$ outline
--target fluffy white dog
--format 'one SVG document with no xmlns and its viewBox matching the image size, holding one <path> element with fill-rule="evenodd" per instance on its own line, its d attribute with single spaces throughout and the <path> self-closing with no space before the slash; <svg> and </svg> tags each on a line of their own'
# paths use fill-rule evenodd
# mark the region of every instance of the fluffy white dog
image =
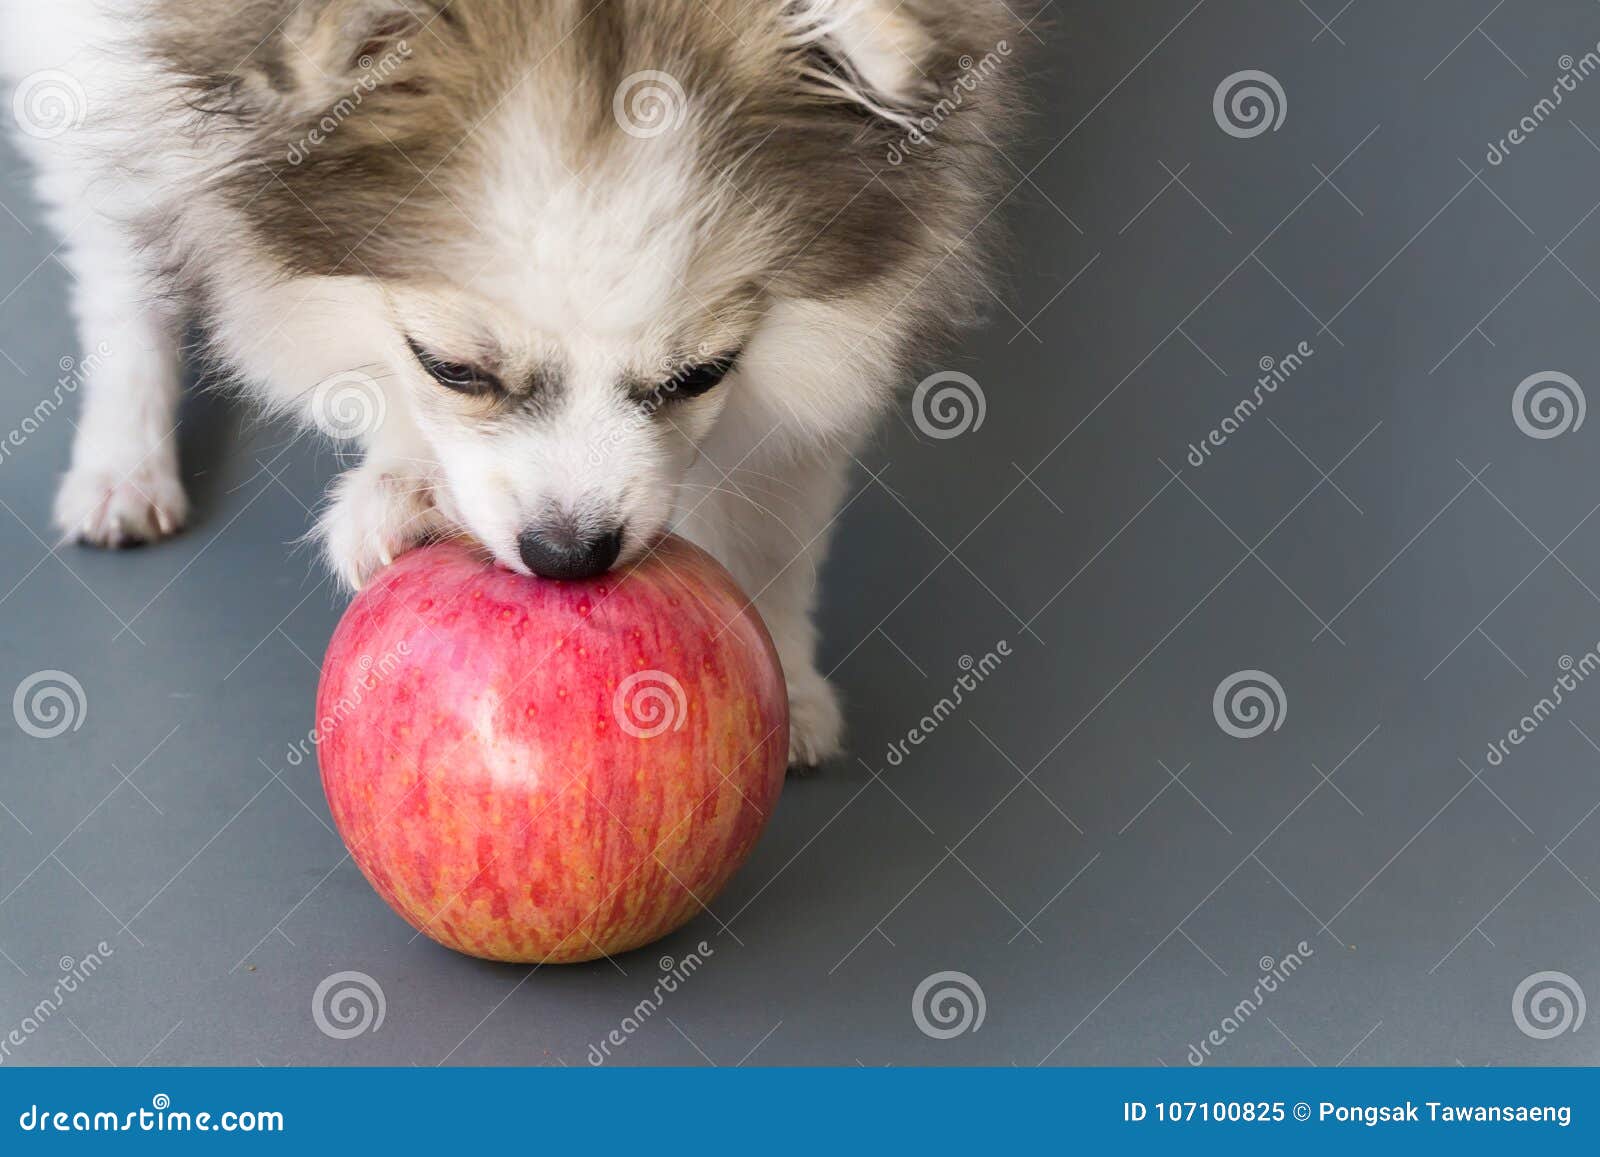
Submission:
<svg viewBox="0 0 1600 1157">
<path fill-rule="evenodd" d="M 792 760 L 810 765 L 839 751 L 842 719 L 834 691 L 815 667 L 814 583 L 855 450 L 909 368 L 982 291 L 974 242 L 996 205 L 997 150 L 1015 88 L 1008 61 L 1018 19 L 1000 0 L 0 0 L 0 60 L 43 199 L 61 236 L 85 358 L 83 413 L 56 512 L 65 533 L 107 547 L 171 535 L 187 517 L 175 439 L 182 327 L 197 323 L 209 358 L 273 409 L 292 409 L 365 450 L 359 465 L 338 478 L 318 528 L 333 568 L 353 587 L 416 541 L 464 528 L 506 568 L 578 578 L 635 560 L 670 525 L 719 556 L 751 593 L 781 652 L 792 700 Z"/>
</svg>

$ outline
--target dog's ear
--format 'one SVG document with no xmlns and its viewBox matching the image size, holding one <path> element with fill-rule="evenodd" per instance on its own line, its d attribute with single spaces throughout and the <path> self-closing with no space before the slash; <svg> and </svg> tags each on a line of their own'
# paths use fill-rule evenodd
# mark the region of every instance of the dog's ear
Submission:
<svg viewBox="0 0 1600 1157">
<path fill-rule="evenodd" d="M 271 3 L 197 4 L 174 0 L 158 8 L 151 4 L 149 48 L 183 82 L 185 104 L 196 113 L 218 115 L 249 123 L 287 114 L 299 116 L 352 93 L 357 83 L 369 92 L 379 84 L 394 84 L 414 45 L 430 34 L 450 38 L 457 22 L 449 13 L 447 0 L 297 0 L 286 16 L 280 16 L 288 1 Z"/>
<path fill-rule="evenodd" d="M 789 44 L 801 57 L 801 76 L 808 91 L 845 101 L 870 114 L 898 121 L 915 109 L 928 86 L 926 67 L 937 48 L 933 30 L 912 5 L 891 0 L 782 0 L 782 14 Z"/>
<path fill-rule="evenodd" d="M 808 85 L 859 106 L 874 114 L 896 119 L 917 105 L 927 82 L 925 68 L 936 45 L 931 29 L 913 8 L 893 0 L 785 0 L 784 13 L 792 43 L 805 55 L 801 73 Z"/>
<path fill-rule="evenodd" d="M 286 45 L 279 61 L 300 94 L 314 98 L 333 90 L 348 89 L 350 78 L 373 72 L 385 60 L 392 65 L 409 56 L 412 43 L 430 24 L 441 19 L 442 5 L 424 0 L 323 0 L 301 5 L 284 28 Z"/>
<path fill-rule="evenodd" d="M 801 82 L 808 92 L 848 103 L 858 111 L 909 127 L 917 122 L 974 60 L 996 54 L 1009 55 L 1021 21 L 1016 11 L 1035 8 L 1038 0 L 779 0 L 788 43 L 801 53 Z"/>
</svg>

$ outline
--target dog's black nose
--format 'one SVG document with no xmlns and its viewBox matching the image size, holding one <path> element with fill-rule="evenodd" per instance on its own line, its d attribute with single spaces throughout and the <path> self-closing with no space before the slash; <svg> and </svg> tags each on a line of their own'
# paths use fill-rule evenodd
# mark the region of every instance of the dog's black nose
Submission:
<svg viewBox="0 0 1600 1157">
<path fill-rule="evenodd" d="M 556 579 L 580 579 L 602 574 L 615 563 L 621 551 L 622 533 L 620 528 L 597 534 L 587 535 L 566 527 L 524 531 L 519 538 L 519 551 L 524 563 L 538 576 Z"/>
</svg>

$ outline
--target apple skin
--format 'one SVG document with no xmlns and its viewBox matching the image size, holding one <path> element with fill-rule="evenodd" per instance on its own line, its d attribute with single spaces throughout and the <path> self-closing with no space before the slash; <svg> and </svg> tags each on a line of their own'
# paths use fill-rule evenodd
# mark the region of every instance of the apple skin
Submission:
<svg viewBox="0 0 1600 1157">
<path fill-rule="evenodd" d="M 498 568 L 462 541 L 426 545 L 399 558 L 355 598 L 331 638 L 318 695 L 318 750 L 323 784 L 337 828 L 365 877 L 400 916 L 435 941 L 473 956 L 509 962 L 576 962 L 621 953 L 672 933 L 711 902 L 749 855 L 775 805 L 787 774 L 788 708 L 783 672 L 765 627 L 729 574 L 705 552 L 671 536 L 634 568 L 576 582 L 545 581 Z"/>
</svg>

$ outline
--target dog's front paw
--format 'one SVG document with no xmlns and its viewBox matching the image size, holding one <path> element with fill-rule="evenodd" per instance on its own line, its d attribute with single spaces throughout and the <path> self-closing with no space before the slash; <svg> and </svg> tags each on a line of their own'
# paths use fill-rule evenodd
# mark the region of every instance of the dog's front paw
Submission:
<svg viewBox="0 0 1600 1157">
<path fill-rule="evenodd" d="M 831 684 L 816 669 L 809 669 L 797 675 L 791 674 L 789 684 L 790 730 L 789 765 L 792 770 L 809 770 L 842 753 L 843 717 L 837 693 Z"/>
<path fill-rule="evenodd" d="M 347 472 L 336 481 L 331 504 L 319 520 L 317 531 L 328 561 L 338 578 L 352 589 L 359 590 L 371 577 L 401 554 L 438 531 L 442 520 L 434 505 L 429 484 L 413 475 L 390 472 L 373 467 L 363 466 Z"/>
<path fill-rule="evenodd" d="M 74 465 L 66 474 L 57 493 L 54 511 L 55 522 L 67 538 L 112 548 L 155 541 L 176 533 L 186 523 L 188 503 L 175 460 L 161 451 L 121 469 L 113 465 Z"/>
</svg>

